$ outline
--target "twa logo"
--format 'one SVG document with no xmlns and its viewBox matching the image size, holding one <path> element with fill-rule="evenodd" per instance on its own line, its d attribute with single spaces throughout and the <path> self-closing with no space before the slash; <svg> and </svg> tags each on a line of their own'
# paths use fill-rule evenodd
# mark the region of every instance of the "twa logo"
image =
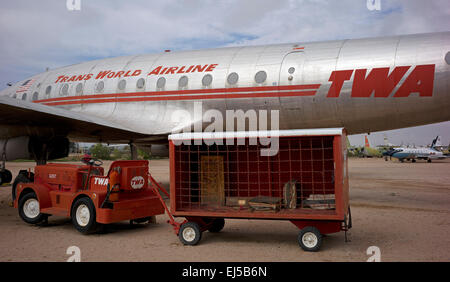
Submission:
<svg viewBox="0 0 450 282">
<path fill-rule="evenodd" d="M 144 185 L 144 178 L 141 176 L 136 176 L 131 179 L 131 183 L 130 183 L 132 188 L 135 189 L 139 189 L 143 187 Z"/>
<path fill-rule="evenodd" d="M 388 98 L 411 67 L 412 66 L 400 66 L 395 68 L 390 72 L 390 67 L 382 68 L 373 68 L 367 75 L 367 69 L 345 70 L 333 71 L 329 79 L 332 83 L 328 92 L 327 97 L 339 97 L 344 81 L 350 80 L 354 72 L 351 97 L 360 97 L 365 98 L 374 96 L 375 97 Z M 395 92 L 392 97 L 408 97 L 413 93 L 419 93 L 419 97 L 432 97 L 434 82 L 435 64 L 431 65 L 417 65 L 405 79 Z"/>
<path fill-rule="evenodd" d="M 108 183 L 108 178 L 94 178 L 94 184 L 103 185 L 107 185 Z"/>
</svg>

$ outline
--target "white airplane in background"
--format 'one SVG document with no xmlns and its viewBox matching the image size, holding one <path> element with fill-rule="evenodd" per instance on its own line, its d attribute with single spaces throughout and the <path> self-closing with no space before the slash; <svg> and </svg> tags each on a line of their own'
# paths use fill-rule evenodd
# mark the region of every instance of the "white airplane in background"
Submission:
<svg viewBox="0 0 450 282">
<path fill-rule="evenodd" d="M 427 160 L 427 162 L 432 162 L 432 160 L 444 159 L 448 157 L 440 151 L 435 148 L 438 143 L 439 137 L 438 135 L 432 142 L 430 147 L 412 148 L 405 147 L 399 148 L 395 148 L 387 152 L 386 155 L 392 157 L 399 159 L 403 163 L 405 159 L 407 160 L 411 160 L 412 162 L 416 162 L 416 160 Z"/>
<path fill-rule="evenodd" d="M 132 156 L 136 156 L 136 147 L 158 149 L 166 153 L 167 136 L 175 130 L 200 124 L 203 129 L 210 124 L 193 115 L 195 102 L 201 101 L 203 113 L 212 108 L 225 115 L 226 111 L 251 110 L 279 111 L 279 129 L 292 129 L 345 127 L 349 135 L 428 124 L 450 120 L 450 32 L 306 43 L 302 42 L 260 46 L 224 48 L 119 57 L 85 62 L 40 73 L 12 85 L 0 92 L 0 178 L 2 182 L 11 181 L 11 174 L 4 165 L 7 160 L 32 158 L 40 165 L 51 159 L 66 157 L 70 141 L 131 144 Z M 173 120 L 173 114 L 180 110 L 188 111 L 194 118 Z"/>
</svg>

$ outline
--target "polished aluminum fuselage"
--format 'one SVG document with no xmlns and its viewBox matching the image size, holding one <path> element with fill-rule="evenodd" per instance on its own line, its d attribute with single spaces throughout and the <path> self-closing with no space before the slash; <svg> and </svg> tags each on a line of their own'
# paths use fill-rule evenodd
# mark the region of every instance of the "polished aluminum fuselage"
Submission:
<svg viewBox="0 0 450 282">
<path fill-rule="evenodd" d="M 249 47 L 237 47 L 122 57 L 92 61 L 48 71 L 32 77 L 34 81 L 28 90 L 26 100 L 58 107 L 111 121 L 140 133 L 151 135 L 171 133 L 175 129 L 197 122 L 201 122 L 201 118 L 193 114 L 183 119 L 173 120 L 173 112 L 181 109 L 193 112 L 195 102 L 201 102 L 203 111 L 215 109 L 225 114 L 226 110 L 279 110 L 279 129 L 295 129 L 345 127 L 352 134 L 408 127 L 450 120 L 450 90 L 449 85 L 450 67 L 445 58 L 450 49 L 450 32 L 437 33 L 363 39 L 273 45 Z M 367 69 L 367 73 L 376 68 L 389 68 L 391 73 L 398 66 L 411 66 L 388 97 L 351 97 L 355 71 L 343 84 L 338 97 L 330 97 L 329 93 L 332 82 L 330 77 L 333 71 Z M 425 96 L 413 93 L 405 97 L 395 97 L 395 93 L 417 65 L 434 65 L 432 96 Z M 211 71 L 186 72 L 148 75 L 158 67 L 188 67 L 192 65 L 211 65 L 215 65 Z M 285 85 L 308 85 L 314 88 L 314 93 L 306 95 L 278 95 Z M 139 75 L 96 79 L 97 73 L 108 70 L 115 72 L 141 70 Z M 23 93 L 15 93 L 25 80 L 2 91 L 2 95 L 9 95 L 21 100 Z M 62 76 L 71 77 L 91 73 L 92 79 L 65 82 L 57 81 Z M 228 75 L 234 72 L 240 76 L 236 84 L 230 85 L 227 80 Z M 263 83 L 255 82 L 255 73 L 264 71 L 267 77 Z M 202 79 L 206 73 L 212 75 L 212 83 L 207 86 L 202 85 Z M 157 88 L 157 80 L 163 76 L 167 81 L 163 88 Z M 188 81 L 186 86 L 180 86 L 179 78 L 186 75 Z M 149 99 L 132 100 L 134 93 Z M 119 83 L 123 78 L 126 82 L 125 89 L 119 89 Z M 104 82 L 104 88 L 98 91 L 99 80 Z M 137 84 L 142 77 L 145 82 L 140 89 Z M 258 91 L 259 87 L 267 87 L 268 91 Z M 82 83 L 82 91 L 77 92 L 77 86 Z M 47 86 L 51 86 L 51 93 L 46 93 Z M 296 71 L 288 73 L 292 66 Z M 203 129 L 209 123 L 202 123 Z M 207 92 L 194 92 L 203 89 Z M 224 93 L 233 95 L 219 96 Z M 110 98 L 102 101 L 103 96 Z"/>
</svg>

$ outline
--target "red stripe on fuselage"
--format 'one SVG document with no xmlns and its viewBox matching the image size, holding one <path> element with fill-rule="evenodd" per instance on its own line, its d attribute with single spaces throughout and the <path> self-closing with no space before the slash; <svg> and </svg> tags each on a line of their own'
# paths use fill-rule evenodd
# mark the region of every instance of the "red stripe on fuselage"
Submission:
<svg viewBox="0 0 450 282">
<path fill-rule="evenodd" d="M 205 95 L 177 95 L 154 97 L 142 97 L 120 98 L 104 98 L 84 100 L 65 101 L 47 102 L 42 104 L 53 106 L 62 105 L 87 104 L 101 103 L 122 102 L 130 102 L 153 101 L 182 100 L 226 99 L 237 98 L 253 98 L 276 97 L 303 96 L 314 96 L 317 91 L 315 90 L 313 91 L 285 92 L 246 93 L 236 94 L 227 94 Z"/>
<path fill-rule="evenodd" d="M 36 103 L 46 103 L 53 102 L 92 99 L 99 99 L 108 100 L 104 98 L 136 97 L 144 96 L 167 95 L 178 95 L 197 94 L 220 93 L 250 92 L 273 91 L 301 90 L 317 90 L 320 86 L 320 84 L 312 84 L 308 85 L 299 85 L 277 86 L 246 87 L 238 88 L 229 88 L 207 89 L 185 90 L 161 91 L 138 92 L 122 93 L 99 94 L 89 95 L 73 96 L 69 96 L 45 99 L 34 101 Z M 221 96 L 225 96 L 222 93 Z M 207 95 L 203 95 L 206 97 Z"/>
</svg>

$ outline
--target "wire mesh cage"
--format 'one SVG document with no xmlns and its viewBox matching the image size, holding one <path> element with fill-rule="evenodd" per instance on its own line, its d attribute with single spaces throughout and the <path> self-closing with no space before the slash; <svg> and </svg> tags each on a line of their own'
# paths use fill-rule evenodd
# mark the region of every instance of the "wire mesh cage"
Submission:
<svg viewBox="0 0 450 282">
<path fill-rule="evenodd" d="M 258 143 L 252 143 L 249 138 L 238 139 L 234 138 L 233 142 L 225 142 L 221 145 L 197 144 L 172 146 L 172 170 L 174 190 L 174 200 L 176 211 L 192 211 L 235 212 L 239 213 L 252 212 L 287 214 L 292 213 L 334 213 L 336 206 L 336 166 L 334 141 L 336 136 L 288 136 L 280 137 L 278 153 L 272 156 L 261 156 L 261 150 L 268 148 Z"/>
</svg>

